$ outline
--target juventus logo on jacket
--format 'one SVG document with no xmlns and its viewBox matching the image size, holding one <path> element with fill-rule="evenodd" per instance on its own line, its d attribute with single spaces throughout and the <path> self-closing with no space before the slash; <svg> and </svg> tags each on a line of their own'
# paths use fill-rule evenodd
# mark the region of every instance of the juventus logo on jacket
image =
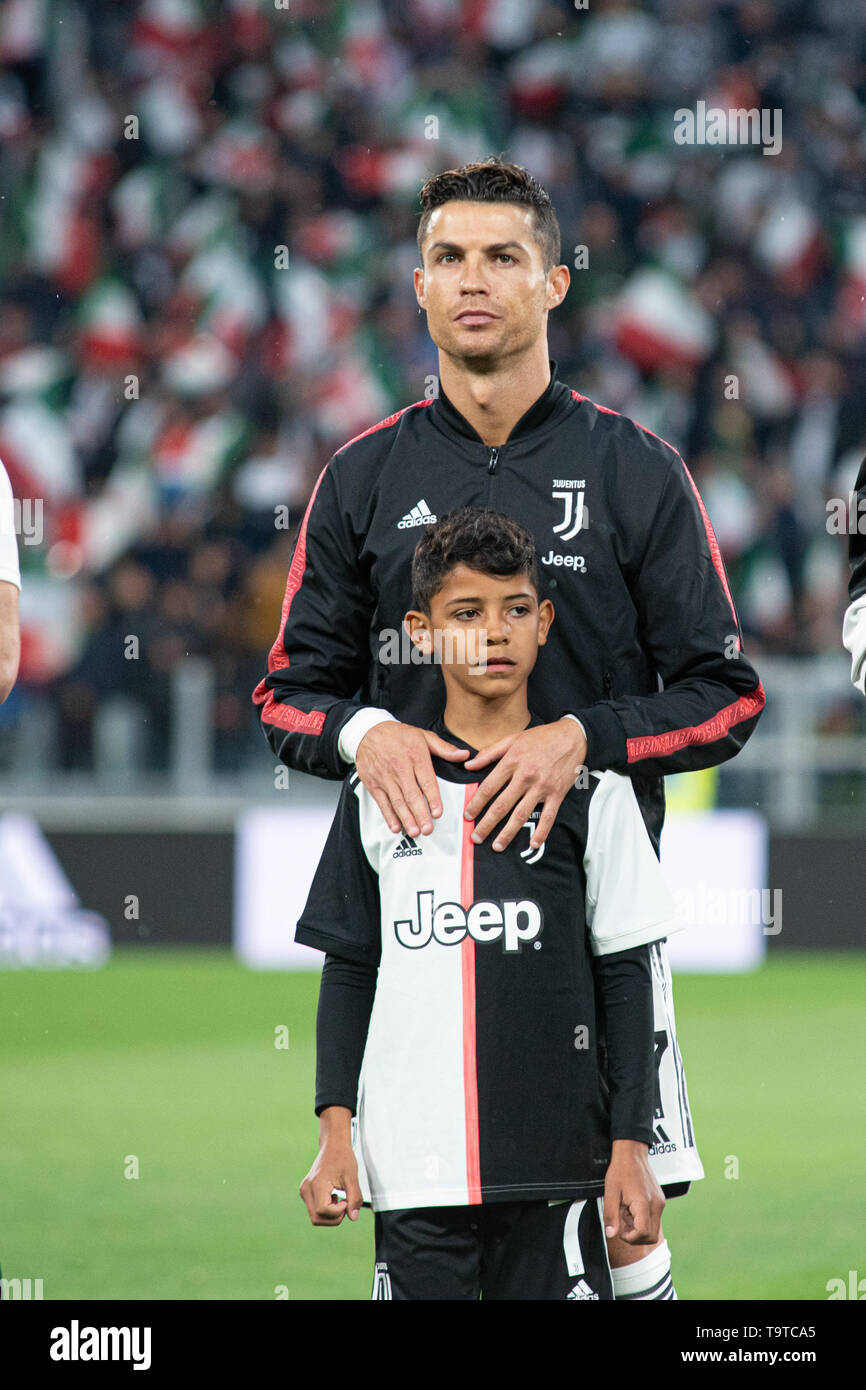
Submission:
<svg viewBox="0 0 866 1390">
<path fill-rule="evenodd" d="M 558 535 L 564 541 L 572 539 L 580 530 L 588 525 L 588 513 L 585 508 L 585 492 L 581 490 L 559 490 L 553 489 L 551 498 L 564 500 L 565 512 L 564 518 L 559 524 L 552 527 L 553 532 Z"/>
</svg>

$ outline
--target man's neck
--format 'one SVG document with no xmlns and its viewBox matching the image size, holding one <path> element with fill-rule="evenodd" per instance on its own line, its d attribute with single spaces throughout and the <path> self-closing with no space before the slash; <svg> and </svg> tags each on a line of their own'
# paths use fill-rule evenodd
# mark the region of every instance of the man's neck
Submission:
<svg viewBox="0 0 866 1390">
<path fill-rule="evenodd" d="M 461 690 L 448 691 L 443 718 L 445 725 L 456 738 L 464 740 L 472 747 L 479 750 L 502 739 L 522 732 L 528 726 L 531 717 L 526 698 L 525 686 L 500 700 L 471 697 Z"/>
<path fill-rule="evenodd" d="M 547 341 L 544 337 L 526 354 L 515 360 L 509 360 L 490 372 L 475 371 L 461 362 L 439 351 L 439 373 L 442 390 L 454 406 L 478 433 L 487 446 L 496 447 L 505 444 L 514 426 L 548 387 L 551 378 Z"/>
</svg>

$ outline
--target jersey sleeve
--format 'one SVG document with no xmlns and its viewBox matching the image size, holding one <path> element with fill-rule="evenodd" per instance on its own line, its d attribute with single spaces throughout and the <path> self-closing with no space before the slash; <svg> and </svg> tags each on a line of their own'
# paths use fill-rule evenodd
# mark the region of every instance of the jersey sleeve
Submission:
<svg viewBox="0 0 866 1390">
<path fill-rule="evenodd" d="M 252 701 L 259 709 L 263 730 L 276 756 L 291 767 L 323 778 L 342 779 L 348 767 L 337 746 L 342 725 L 359 709 L 355 696 L 366 677 L 369 660 L 369 637 L 375 602 L 360 555 L 360 540 L 354 533 L 342 505 L 334 458 L 320 474 L 301 524 L 290 563 L 277 636 L 269 655 L 267 672 L 253 692 Z"/>
<path fill-rule="evenodd" d="M 719 546 L 701 497 L 683 460 L 675 453 L 648 528 L 644 553 L 636 558 L 630 588 L 638 613 L 642 643 L 664 687 L 660 692 L 639 696 L 611 688 L 609 699 L 584 709 L 570 709 L 583 723 L 587 738 L 587 765 L 592 768 L 616 768 L 653 776 L 703 769 L 733 758 L 751 735 L 764 706 L 765 694 L 757 673 L 743 652 L 741 633 Z"/>
<path fill-rule="evenodd" d="M 652 973 L 649 944 L 627 950 L 612 952 L 595 958 L 594 969 L 604 1026 L 607 1057 L 607 1075 L 610 1103 L 610 1140 L 626 1139 L 644 1143 L 651 1148 L 653 1141 L 654 1076 L 654 1022 Z"/>
<path fill-rule="evenodd" d="M 630 777 L 609 770 L 601 775 L 590 802 L 584 865 L 586 877 L 586 917 L 592 953 L 596 956 L 622 951 L 664 938 L 681 928 L 673 898 L 665 880 L 642 817 Z"/>
<path fill-rule="evenodd" d="M 355 774 L 344 783 L 334 818 L 304 908 L 295 928 L 295 941 L 355 963 L 377 966 L 381 953 L 381 919 L 378 875 L 373 868 L 365 851 L 361 832 L 359 801 L 354 789 L 359 784 Z"/>
<path fill-rule="evenodd" d="M 342 1106 L 356 1113 L 359 1080 L 376 988 L 377 970 L 375 966 L 363 965 L 327 953 L 321 976 L 316 1032 L 317 1039 L 315 1112 L 317 1116 L 329 1106 Z"/>
</svg>

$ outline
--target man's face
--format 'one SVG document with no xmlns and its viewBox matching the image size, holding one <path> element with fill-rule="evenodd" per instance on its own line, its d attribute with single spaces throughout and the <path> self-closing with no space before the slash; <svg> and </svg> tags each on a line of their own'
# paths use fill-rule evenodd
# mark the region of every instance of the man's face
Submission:
<svg viewBox="0 0 866 1390">
<path fill-rule="evenodd" d="M 518 689 L 527 679 L 536 663 L 538 647 L 544 644 L 554 613 L 550 600 L 540 601 L 527 573 L 505 576 L 489 575 L 462 564 L 450 571 L 441 589 L 432 598 L 430 615 L 411 610 L 404 620 L 414 642 L 424 651 L 433 651 L 442 664 L 446 678 L 470 693 L 498 697 Z"/>
<path fill-rule="evenodd" d="M 490 367 L 509 356 L 520 355 L 546 334 L 547 313 L 564 298 L 570 279 L 566 266 L 555 267 L 545 275 L 540 247 L 535 238 L 533 209 L 514 204 L 452 201 L 433 211 L 423 246 L 423 269 L 414 270 L 414 286 L 419 305 L 427 311 L 428 329 L 435 344 L 452 358 L 478 368 Z"/>
</svg>

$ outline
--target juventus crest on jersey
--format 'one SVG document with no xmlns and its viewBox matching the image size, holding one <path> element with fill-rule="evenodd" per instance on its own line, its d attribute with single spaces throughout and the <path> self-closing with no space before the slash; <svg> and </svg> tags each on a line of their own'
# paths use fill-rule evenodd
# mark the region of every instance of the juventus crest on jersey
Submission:
<svg viewBox="0 0 866 1390">
<path fill-rule="evenodd" d="M 543 849 L 530 848 L 531 819 L 503 853 L 471 842 L 472 823 L 462 815 L 478 784 L 462 766 L 433 759 L 444 810 L 428 837 L 391 833 L 375 802 L 354 771 L 349 778 L 295 938 L 302 943 L 380 968 L 359 1086 L 354 1142 L 363 1194 L 376 1210 L 537 1198 L 589 1197 L 601 1193 L 610 1154 L 604 1041 L 596 1005 L 592 957 L 653 944 L 656 1070 L 651 1160 L 660 1183 L 701 1177 L 677 1042 L 664 940 L 679 924 L 629 778 L 611 771 L 593 775 L 566 795 Z M 454 739 L 440 719 L 432 727 L 444 737 Z"/>
</svg>

